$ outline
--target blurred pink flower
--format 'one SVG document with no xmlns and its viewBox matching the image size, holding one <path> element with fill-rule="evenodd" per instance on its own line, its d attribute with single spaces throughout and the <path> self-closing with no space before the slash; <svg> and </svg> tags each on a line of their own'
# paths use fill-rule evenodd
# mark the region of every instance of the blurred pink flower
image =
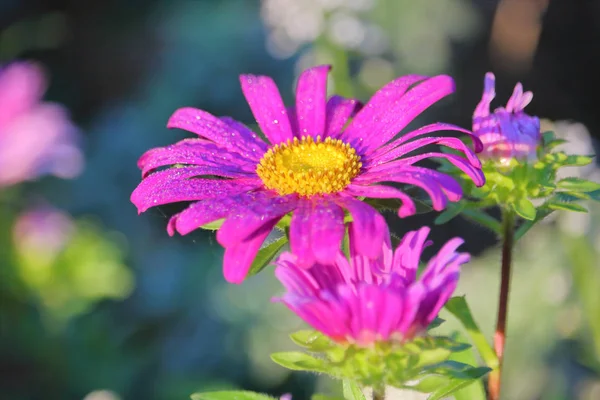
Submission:
<svg viewBox="0 0 600 400">
<path fill-rule="evenodd" d="M 430 228 L 424 227 L 418 230 L 407 233 L 394 252 L 391 248 L 389 237 L 384 244 L 377 259 L 369 259 L 356 253 L 356 238 L 350 232 L 350 261 L 340 251 L 334 264 L 317 265 L 309 269 L 298 266 L 296 256 L 290 253 L 283 253 L 276 262 L 276 275 L 287 291 L 280 300 L 307 323 L 336 342 L 367 346 L 377 341 L 393 341 L 402 342 L 410 339 L 426 330 L 454 291 L 459 277 L 460 266 L 469 261 L 469 254 L 455 251 L 464 241 L 458 237 L 446 243 L 430 261 L 417 279 L 417 271 L 423 250 L 430 242 L 426 241 Z"/>
<path fill-rule="evenodd" d="M 81 152 L 75 144 L 76 130 L 70 121 L 66 110 L 60 105 L 41 101 L 46 88 L 46 81 L 42 70 L 35 64 L 24 62 L 15 62 L 0 69 L 0 187 L 12 185 L 26 180 L 30 180 L 42 175 L 49 174 L 64 178 L 74 177 L 80 172 L 83 162 Z"/>
<path fill-rule="evenodd" d="M 483 95 L 473 114 L 473 132 L 484 143 L 484 149 L 479 157 L 494 159 L 501 161 L 511 158 L 535 160 L 537 147 L 541 140 L 540 122 L 539 118 L 527 115 L 523 109 L 531 102 L 533 95 L 531 91 L 524 92 L 521 83 L 517 83 L 506 107 L 500 107 L 490 114 L 490 105 L 495 96 L 495 77 L 493 73 L 489 72 L 485 75 Z"/>
<path fill-rule="evenodd" d="M 51 259 L 59 253 L 65 246 L 73 234 L 74 228 L 73 222 L 69 216 L 63 212 L 48 205 L 42 205 L 33 208 L 19 215 L 13 230 L 13 236 L 16 247 L 22 253 L 32 252 L 44 254 L 45 257 Z"/>
<path fill-rule="evenodd" d="M 415 203 L 407 194 L 390 184 L 408 184 L 421 188 L 430 196 L 434 210 L 443 210 L 448 202 L 461 200 L 462 188 L 452 176 L 416 164 L 428 158 L 445 158 L 463 171 L 480 187 L 485 182 L 480 162 L 471 149 L 456 137 L 430 135 L 442 131 L 470 132 L 450 124 L 434 123 L 398 137 L 399 132 L 430 106 L 454 91 L 454 81 L 447 75 L 431 77 L 411 75 L 398 78 L 377 91 L 363 108 L 356 100 L 333 96 L 327 99 L 327 77 L 331 66 L 324 65 L 307 69 L 301 74 L 297 85 L 295 106 L 286 108 L 273 80 L 265 76 L 242 75 L 240 79 L 243 93 L 267 141 L 244 125 L 228 117 L 216 117 L 202 110 L 187 108 L 178 109 L 168 122 L 168 127 L 188 130 L 200 136 L 167 147 L 150 149 L 138 161 L 143 180 L 132 193 L 131 200 L 141 213 L 152 207 L 176 202 L 193 201 L 191 205 L 170 219 L 167 231 L 172 235 L 176 231 L 183 235 L 217 220 L 225 220 L 217 233 L 217 241 L 225 247 L 224 274 L 228 282 L 241 283 L 260 247 L 270 232 L 285 215 L 292 213 L 290 225 L 290 245 L 300 264 L 334 261 L 343 238 L 345 212 L 354 219 L 353 229 L 363 233 L 355 245 L 360 253 L 371 257 L 376 255 L 384 239 L 385 221 L 377 210 L 362 200 L 366 198 L 395 198 L 402 201 L 397 214 L 403 218 L 417 213 Z M 457 150 L 459 154 L 449 154 L 436 151 L 424 152 L 428 145 L 439 145 Z M 475 137 L 475 148 L 480 151 L 481 143 Z"/>
</svg>

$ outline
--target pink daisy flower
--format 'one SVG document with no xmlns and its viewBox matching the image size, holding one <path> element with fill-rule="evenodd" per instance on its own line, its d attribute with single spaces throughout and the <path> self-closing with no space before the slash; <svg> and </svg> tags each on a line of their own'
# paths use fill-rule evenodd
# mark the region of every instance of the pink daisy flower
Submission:
<svg viewBox="0 0 600 400">
<path fill-rule="evenodd" d="M 308 269 L 298 265 L 296 256 L 290 253 L 283 253 L 277 260 L 275 273 L 287 291 L 280 300 L 297 315 L 314 328 L 337 342 L 367 346 L 377 341 L 393 341 L 402 342 L 424 332 L 436 317 L 455 289 L 459 276 L 460 266 L 469 261 L 470 256 L 466 253 L 459 253 L 455 250 L 463 243 L 463 239 L 455 238 L 446 243 L 430 261 L 418 279 L 417 271 L 423 250 L 430 242 L 426 241 L 430 228 L 424 227 L 418 230 L 407 233 L 395 251 L 391 249 L 389 238 L 383 244 L 376 259 L 371 259 L 357 253 L 358 237 L 351 234 L 349 260 L 339 251 L 334 263 L 327 265 L 315 264 L 314 268 Z"/>
<path fill-rule="evenodd" d="M 27 180 L 34 179 L 42 175 L 49 174 L 64 178 L 75 177 L 81 170 L 83 161 L 81 153 L 75 143 L 77 131 L 68 118 L 68 114 L 62 106 L 42 101 L 42 97 L 46 89 L 46 82 L 42 70 L 34 64 L 20 62 L 10 64 L 0 70 L 0 187 L 12 185 Z"/>
<path fill-rule="evenodd" d="M 170 219 L 167 231 L 172 235 L 176 231 L 184 235 L 210 222 L 225 220 L 217 233 L 217 241 L 225 247 L 224 274 L 228 282 L 240 283 L 244 278 L 264 239 L 284 215 L 292 213 L 289 232 L 291 249 L 303 265 L 334 261 L 344 235 L 344 217 L 346 210 L 352 217 L 355 236 L 360 233 L 356 246 L 358 253 L 371 257 L 376 256 L 384 240 L 386 224 L 382 216 L 361 198 L 397 198 L 403 202 L 397 213 L 401 218 L 414 214 L 417 209 L 410 197 L 397 188 L 384 182 L 415 185 L 426 191 L 431 198 L 434 210 L 442 210 L 449 201 L 458 201 L 462 194 L 460 183 L 448 175 L 415 165 L 418 161 L 433 157 L 445 158 L 468 174 L 478 186 L 485 184 L 480 162 L 470 149 L 457 138 L 426 136 L 434 132 L 451 130 L 471 134 L 466 130 L 449 124 L 435 123 L 399 137 L 395 136 L 424 110 L 454 90 L 453 80 L 447 76 L 428 77 L 411 75 L 396 79 L 379 90 L 363 108 L 356 100 L 336 96 L 326 99 L 328 66 L 318 66 L 302 72 L 297 86 L 295 107 L 286 110 L 274 81 L 266 76 L 242 75 L 240 79 L 243 92 L 267 141 L 240 123 L 228 117 L 216 117 L 202 110 L 187 108 L 178 109 L 168 122 L 168 127 L 184 129 L 196 133 L 200 138 L 184 140 L 167 147 L 152 149 L 141 157 L 138 164 L 144 178 L 130 198 L 141 213 L 152 207 L 180 201 L 194 201 L 190 206 Z M 436 152 L 404 156 L 431 144 L 443 145 L 461 151 L 466 157 Z"/>
<path fill-rule="evenodd" d="M 493 73 L 489 72 L 485 75 L 483 95 L 473 114 L 473 132 L 482 142 L 484 146 L 481 156 L 503 162 L 511 158 L 535 160 L 537 148 L 541 141 L 540 123 L 539 118 L 527 115 L 523 109 L 531 102 L 533 95 L 531 91 L 524 92 L 521 83 L 517 83 L 506 107 L 500 107 L 490 114 L 490 105 L 495 96 L 495 77 Z"/>
</svg>

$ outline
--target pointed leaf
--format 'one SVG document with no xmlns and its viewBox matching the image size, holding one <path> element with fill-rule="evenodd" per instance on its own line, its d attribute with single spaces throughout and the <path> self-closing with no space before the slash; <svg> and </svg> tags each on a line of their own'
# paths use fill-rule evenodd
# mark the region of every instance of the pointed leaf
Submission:
<svg viewBox="0 0 600 400">
<path fill-rule="evenodd" d="M 568 155 L 565 159 L 561 164 L 565 166 L 584 166 L 589 164 L 593 161 L 594 157 L 593 156 L 573 155 Z"/>
<path fill-rule="evenodd" d="M 276 398 L 269 396 L 253 392 L 247 391 L 215 391 L 217 392 L 195 393 L 191 395 L 191 400 L 273 400 Z"/>
<path fill-rule="evenodd" d="M 534 205 L 526 198 L 522 198 L 511 204 L 515 212 L 521 217 L 527 220 L 534 220 L 536 215 L 536 210 Z"/>
<path fill-rule="evenodd" d="M 476 223 L 481 225 L 489 229 L 496 234 L 500 235 L 502 230 L 500 222 L 483 211 L 481 210 L 470 209 L 466 209 L 462 211 L 462 215 Z"/>
<path fill-rule="evenodd" d="M 365 400 L 365 397 L 359 386 L 356 382 L 347 379 L 343 379 L 343 393 L 345 400 Z"/>
<path fill-rule="evenodd" d="M 453 393 L 455 400 L 486 400 L 486 392 L 482 380 L 477 380 L 472 384 L 467 386 Z M 477 366 L 477 359 L 474 346 L 473 348 L 460 352 L 454 353 L 450 356 L 450 360 L 456 361 L 473 366 Z M 458 341 L 465 341 L 466 339 L 462 333 L 456 332 L 453 338 Z"/>
<path fill-rule="evenodd" d="M 574 203 L 561 202 L 555 201 L 550 202 L 546 205 L 551 209 L 556 210 L 560 210 L 578 212 L 583 212 L 585 213 L 589 211 L 584 207 L 578 204 Z"/>
<path fill-rule="evenodd" d="M 280 352 L 278 353 L 271 354 L 271 359 L 276 363 L 284 367 L 292 370 L 330 373 L 330 369 L 329 366 L 325 360 L 315 358 L 305 353 L 297 352 Z"/>
<path fill-rule="evenodd" d="M 259 250 L 248 272 L 247 277 L 255 275 L 261 271 L 276 257 L 278 253 L 281 249 L 287 242 L 287 236 L 283 235 L 283 236 L 266 245 L 266 246 Z"/>
<path fill-rule="evenodd" d="M 600 189 L 600 183 L 595 182 L 575 177 L 569 177 L 561 180 L 557 183 L 557 187 L 563 189 L 570 191 L 583 192 L 589 192 L 594 191 Z"/>
<path fill-rule="evenodd" d="M 448 222 L 454 218 L 459 215 L 464 208 L 464 203 L 454 203 L 448 204 L 447 208 L 434 220 L 435 225 L 440 225 L 444 224 Z"/>
<path fill-rule="evenodd" d="M 476 367 L 478 368 L 473 368 L 466 371 L 462 371 L 468 376 L 461 378 L 454 378 L 450 379 L 449 384 L 437 390 L 430 395 L 427 400 L 439 400 L 444 398 L 459 390 L 468 386 L 476 382 L 480 378 L 490 371 L 490 369 L 485 367 Z"/>
<path fill-rule="evenodd" d="M 492 369 L 498 367 L 498 359 L 494 351 L 483 334 L 474 320 L 465 298 L 464 295 L 460 297 L 453 297 L 446 303 L 445 308 L 458 319 L 466 330 L 473 343 L 479 352 L 486 365 Z"/>
<path fill-rule="evenodd" d="M 314 330 L 302 330 L 291 334 L 290 337 L 294 343 L 302 347 L 304 347 L 314 352 L 321 352 L 329 349 L 334 346 L 330 339 L 325 336 L 319 332 Z"/>
</svg>

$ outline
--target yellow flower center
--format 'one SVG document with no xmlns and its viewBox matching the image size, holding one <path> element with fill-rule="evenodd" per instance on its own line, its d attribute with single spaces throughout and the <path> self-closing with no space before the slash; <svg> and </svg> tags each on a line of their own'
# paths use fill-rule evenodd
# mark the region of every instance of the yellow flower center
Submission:
<svg viewBox="0 0 600 400">
<path fill-rule="evenodd" d="M 316 136 L 316 141 L 311 137 L 304 137 L 300 139 L 296 138 L 275 146 L 267 151 L 258 165 L 256 171 L 266 187 L 276 191 L 281 195 L 296 193 L 302 196 L 309 197 L 318 194 L 334 193 L 343 190 L 360 171 L 362 164 L 354 148 L 338 139 L 326 138 L 323 142 L 320 136 Z"/>
</svg>

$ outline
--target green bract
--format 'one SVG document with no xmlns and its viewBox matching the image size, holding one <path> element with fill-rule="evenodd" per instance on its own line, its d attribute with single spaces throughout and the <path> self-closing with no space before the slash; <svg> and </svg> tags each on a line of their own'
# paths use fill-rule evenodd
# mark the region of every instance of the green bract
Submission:
<svg viewBox="0 0 600 400">
<path fill-rule="evenodd" d="M 303 330 L 291 335 L 292 340 L 310 353 L 298 352 L 284 352 L 272 354 L 271 358 L 277 363 L 291 370 L 307 371 L 327 374 L 338 379 L 343 379 L 347 382 L 357 382 L 360 386 L 380 388 L 387 386 L 408 389 L 431 394 L 430 399 L 438 399 L 470 384 L 487 373 L 490 369 L 486 367 L 476 367 L 449 359 L 452 355 L 469 349 L 470 345 L 457 342 L 448 337 L 430 336 L 419 337 L 405 343 L 387 342 L 376 342 L 372 347 L 364 348 L 353 345 L 339 345 L 317 331 Z M 349 386 L 346 391 L 350 391 Z"/>
</svg>

